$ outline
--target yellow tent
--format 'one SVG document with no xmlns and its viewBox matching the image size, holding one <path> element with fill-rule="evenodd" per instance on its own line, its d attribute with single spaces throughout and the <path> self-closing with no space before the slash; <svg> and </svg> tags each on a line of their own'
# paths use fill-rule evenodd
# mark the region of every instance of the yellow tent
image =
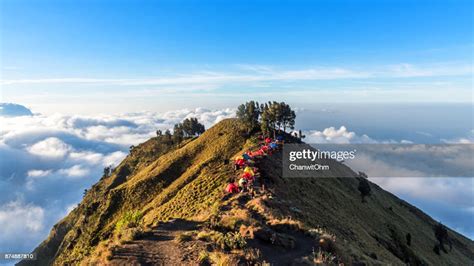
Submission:
<svg viewBox="0 0 474 266">
<path fill-rule="evenodd" d="M 248 173 L 252 175 L 253 177 L 255 174 L 252 168 L 248 166 L 246 168 L 245 166 L 244 173 Z"/>
</svg>

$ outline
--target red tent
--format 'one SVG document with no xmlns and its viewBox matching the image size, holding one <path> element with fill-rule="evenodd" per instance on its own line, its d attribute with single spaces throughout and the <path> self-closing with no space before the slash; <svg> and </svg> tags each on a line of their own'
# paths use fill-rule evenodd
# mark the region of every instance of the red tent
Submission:
<svg viewBox="0 0 474 266">
<path fill-rule="evenodd" d="M 242 178 L 243 178 L 249 181 L 253 181 L 254 180 L 254 176 L 250 173 L 246 172 L 244 174 L 243 172 Z"/>
<path fill-rule="evenodd" d="M 237 159 L 235 162 L 235 164 L 241 166 L 245 166 L 246 163 L 244 159 Z"/>
<path fill-rule="evenodd" d="M 235 183 L 229 183 L 226 188 L 225 191 L 229 193 L 237 193 L 239 192 L 239 188 L 238 187 Z"/>
</svg>

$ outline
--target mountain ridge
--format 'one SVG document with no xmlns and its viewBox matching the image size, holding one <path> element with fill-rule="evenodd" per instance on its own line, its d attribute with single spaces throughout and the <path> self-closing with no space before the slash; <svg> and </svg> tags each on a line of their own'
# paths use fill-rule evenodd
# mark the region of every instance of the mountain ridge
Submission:
<svg viewBox="0 0 474 266">
<path fill-rule="evenodd" d="M 276 153 L 259 161 L 258 166 L 265 179 L 266 191 L 251 198 L 242 193 L 235 195 L 226 195 L 223 188 L 230 178 L 235 178 L 237 174 L 229 162 L 238 155 L 259 145 L 255 135 L 248 134 L 245 126 L 236 119 L 225 119 L 199 136 L 176 144 L 164 145 L 153 139 L 133 148 L 130 155 L 109 175 L 105 176 L 86 193 L 82 202 L 63 219 L 54 226 L 48 238 L 35 249 L 38 261 L 22 261 L 18 265 L 54 265 L 94 263 L 107 264 L 119 264 L 124 261 L 116 254 L 126 249 L 127 243 L 115 243 L 117 223 L 129 212 L 136 211 L 141 214 L 141 226 L 146 228 L 141 239 L 130 239 L 128 245 L 139 243 L 143 246 L 151 246 L 159 242 L 152 240 L 160 236 L 155 232 L 164 232 L 183 221 L 197 223 L 188 230 L 177 230 L 184 234 L 190 234 L 188 242 L 169 242 L 167 246 L 195 244 L 197 249 L 215 256 L 228 257 L 235 263 L 272 261 L 272 257 L 286 263 L 307 263 L 317 261 L 314 249 L 328 253 L 319 253 L 318 257 L 332 255 L 335 260 L 349 264 L 361 263 L 370 264 L 451 264 L 464 265 L 474 261 L 474 242 L 449 229 L 449 235 L 454 249 L 437 254 L 432 250 L 437 241 L 433 229 L 437 223 L 420 210 L 371 183 L 372 192 L 366 203 L 360 202 L 360 194 L 357 187 L 361 177 L 345 165 L 337 163 L 334 169 L 351 178 L 286 179 L 281 176 L 281 153 Z M 236 255 L 225 248 L 208 247 L 207 242 L 199 238 L 196 227 L 214 235 L 242 237 L 247 243 L 247 248 L 235 248 L 241 252 Z M 196 264 L 200 254 L 180 254 L 186 263 Z M 275 250 L 295 256 L 280 257 Z M 142 261 L 130 257 L 126 259 L 140 265 Z M 250 250 L 258 250 L 259 256 L 250 256 Z M 267 243 L 266 233 L 270 234 L 273 243 Z M 316 235 L 315 239 L 309 237 L 313 231 Z M 404 239 L 410 234 L 410 244 Z M 325 243 L 332 243 L 333 247 L 325 247 Z M 170 233 L 168 237 L 181 237 Z M 161 254 L 163 258 L 174 254 Z M 218 259 L 208 258 L 212 263 Z"/>
</svg>

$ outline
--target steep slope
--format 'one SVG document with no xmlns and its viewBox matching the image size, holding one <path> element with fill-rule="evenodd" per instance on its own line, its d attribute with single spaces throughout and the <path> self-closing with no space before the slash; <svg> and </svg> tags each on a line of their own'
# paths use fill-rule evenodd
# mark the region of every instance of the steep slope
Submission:
<svg viewBox="0 0 474 266">
<path fill-rule="evenodd" d="M 373 184 L 371 196 L 363 204 L 357 187 L 360 177 L 347 166 L 335 162 L 330 171 L 354 178 L 329 178 L 285 179 L 281 177 L 281 154 L 277 153 L 257 161 L 256 165 L 260 170 L 267 190 L 251 194 L 225 195 L 223 190 L 229 178 L 235 178 L 240 172 L 234 170 L 230 161 L 237 155 L 257 145 L 259 141 L 253 136 L 248 136 L 240 123 L 234 119 L 228 119 L 219 123 L 197 138 L 179 143 L 157 144 L 152 139 L 133 149 L 131 153 L 110 175 L 104 177 L 88 191 L 83 200 L 67 217 L 54 226 L 49 237 L 34 251 L 38 256 L 38 261 L 22 261 L 20 265 L 70 264 L 89 263 L 116 264 L 195 264 L 199 261 L 225 261 L 229 264 L 266 261 L 274 264 L 305 263 L 317 261 L 322 255 L 337 257 L 332 260 L 348 263 L 363 262 L 367 263 L 468 265 L 474 261 L 474 242 L 449 229 L 449 234 L 452 244 L 452 249 L 437 255 L 433 250 L 436 240 L 433 229 L 436 222 L 419 210 Z M 126 241 L 117 241 L 116 225 L 130 212 L 140 213 L 143 233 Z M 411 244 L 406 241 L 407 233 L 411 235 Z M 326 252 L 317 254 L 318 249 Z"/>
<path fill-rule="evenodd" d="M 336 236 L 341 247 L 340 253 L 350 262 L 363 262 L 371 264 L 385 263 L 419 265 L 470 265 L 474 260 L 474 242 L 451 230 L 449 230 L 453 248 L 448 254 L 437 255 L 432 249 L 437 242 L 433 229 L 437 223 L 425 213 L 374 184 L 370 184 L 372 191 L 371 196 L 367 198 L 367 202 L 362 202 L 358 186 L 360 178 L 283 179 L 278 177 L 281 172 L 281 159 L 278 155 L 264 161 L 262 168 L 267 176 L 272 176 L 276 184 L 274 193 L 280 197 L 287 208 L 278 208 L 290 210 L 284 214 L 289 215 L 302 222 L 309 227 L 323 227 Z M 406 240 L 408 233 L 410 237 L 410 245 Z"/>
<path fill-rule="evenodd" d="M 226 177 L 226 169 L 231 170 L 231 166 L 224 166 L 224 159 L 233 156 L 242 146 L 246 142 L 241 125 L 231 120 L 225 120 L 207 131 L 198 138 L 188 141 L 171 150 L 150 163 L 148 158 L 154 155 L 143 151 L 149 147 L 148 143 L 136 147 L 129 156 L 117 167 L 112 175 L 101 180 L 88 191 L 83 200 L 70 214 L 54 226 L 50 235 L 35 251 L 38 255 L 38 261 L 32 262 L 41 265 L 53 263 L 57 265 L 62 265 L 66 263 L 78 263 L 91 253 L 100 241 L 111 237 L 116 223 L 127 210 L 143 210 L 146 221 L 158 220 L 167 216 L 190 217 L 200 209 L 208 208 L 217 198 L 217 194 Z M 200 186 L 195 191 L 201 193 L 202 198 L 190 201 L 185 210 L 173 209 L 184 205 L 159 204 L 178 200 L 184 191 L 179 190 L 185 185 L 195 180 L 190 186 Z M 216 175 L 211 175 L 212 171 L 221 171 Z M 142 158 L 136 159 L 135 154 L 141 154 Z M 158 211 L 154 208 L 164 209 L 163 213 Z M 207 180 L 209 177 L 216 180 Z M 20 264 L 29 263 L 25 261 Z"/>
</svg>

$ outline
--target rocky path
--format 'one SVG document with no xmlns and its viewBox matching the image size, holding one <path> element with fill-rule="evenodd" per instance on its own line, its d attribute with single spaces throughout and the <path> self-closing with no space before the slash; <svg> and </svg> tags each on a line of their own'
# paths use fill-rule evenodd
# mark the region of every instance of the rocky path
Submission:
<svg viewBox="0 0 474 266">
<path fill-rule="evenodd" d="M 210 244 L 199 240 L 177 242 L 176 238 L 181 234 L 192 231 L 199 230 L 198 223 L 180 219 L 176 219 L 165 223 L 161 224 L 153 229 L 140 239 L 120 246 L 113 251 L 113 255 L 110 261 L 110 265 L 199 265 L 199 250 L 208 250 Z M 265 226 L 265 230 L 260 231 L 259 237 L 247 240 L 248 247 L 260 250 L 260 259 L 272 265 L 301 265 L 294 260 L 310 254 L 317 248 L 317 244 L 313 238 L 297 230 L 280 230 L 271 226 Z M 265 192 L 261 190 L 264 184 L 268 182 L 265 177 L 266 173 L 262 172 L 262 178 L 258 178 L 255 183 L 250 184 L 253 188 L 251 193 L 247 192 L 242 194 L 236 195 L 235 199 L 240 208 L 249 211 L 255 220 L 264 225 L 268 223 L 267 218 L 253 210 L 248 208 L 247 204 L 250 199 L 259 199 L 265 196 Z M 252 166 L 259 170 L 261 158 L 257 158 Z M 231 208 L 230 203 L 226 206 L 221 206 L 222 210 Z M 238 171 L 239 176 L 242 174 L 240 169 Z"/>
<path fill-rule="evenodd" d="M 195 241 L 178 243 L 175 239 L 177 235 L 197 229 L 197 223 L 184 220 L 176 219 L 158 226 L 148 233 L 141 239 L 132 241 L 117 248 L 113 251 L 113 255 L 109 265 L 197 265 L 198 258 L 198 254 L 196 245 L 205 245 Z"/>
</svg>

